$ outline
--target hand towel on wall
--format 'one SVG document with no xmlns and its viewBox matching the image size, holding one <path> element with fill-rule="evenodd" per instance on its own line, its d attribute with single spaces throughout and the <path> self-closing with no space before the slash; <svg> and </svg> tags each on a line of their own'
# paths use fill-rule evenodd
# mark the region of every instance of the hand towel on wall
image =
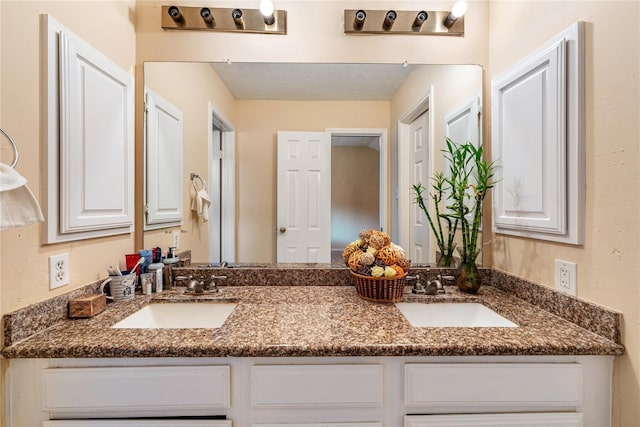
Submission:
<svg viewBox="0 0 640 427">
<path fill-rule="evenodd" d="M 11 167 L 0 162 L 0 229 L 5 229 L 18 227 L 44 221 L 44 217 L 40 207 L 33 194 L 27 185 L 27 180 Z"/>
<path fill-rule="evenodd" d="M 210 197 L 204 188 L 196 191 L 192 196 L 191 210 L 195 212 L 199 218 L 201 218 L 206 223 L 209 219 L 209 206 L 211 205 L 211 201 Z"/>
</svg>

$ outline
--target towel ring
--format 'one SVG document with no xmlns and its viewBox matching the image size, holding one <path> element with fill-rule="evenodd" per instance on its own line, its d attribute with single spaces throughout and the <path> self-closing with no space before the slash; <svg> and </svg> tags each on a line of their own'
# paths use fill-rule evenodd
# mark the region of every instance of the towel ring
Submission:
<svg viewBox="0 0 640 427">
<path fill-rule="evenodd" d="M 19 156 L 17 146 L 13 140 L 8 133 L 7 133 L 1 128 L 0 127 L 0 132 L 4 135 L 9 142 L 12 148 L 14 159 L 10 166 L 11 168 L 15 168 L 17 164 Z"/>
<path fill-rule="evenodd" d="M 195 179 L 197 179 L 199 180 L 201 185 L 201 189 L 200 190 L 204 189 L 204 183 L 200 176 L 197 174 L 192 172 L 190 175 L 190 178 L 192 182 L 192 184 L 196 192 L 200 191 L 199 190 L 197 187 Z"/>
</svg>

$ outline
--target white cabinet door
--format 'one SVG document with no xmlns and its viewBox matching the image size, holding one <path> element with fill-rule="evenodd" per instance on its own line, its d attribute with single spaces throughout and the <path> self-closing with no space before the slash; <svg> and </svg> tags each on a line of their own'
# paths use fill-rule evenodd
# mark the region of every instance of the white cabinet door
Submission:
<svg viewBox="0 0 640 427">
<path fill-rule="evenodd" d="M 493 122 L 492 126 L 494 156 L 501 162 L 497 172 L 498 182 L 496 186 L 495 221 L 497 227 L 536 230 L 548 233 L 564 234 L 566 230 L 566 143 L 565 120 L 565 41 L 561 40 L 540 54 L 531 58 L 529 62 L 495 78 L 492 83 Z"/>
<path fill-rule="evenodd" d="M 278 229 L 277 236 L 277 263 L 330 263 L 331 249 L 331 141 L 329 132 L 285 132 L 279 131 L 278 137 L 277 218 Z"/>
<path fill-rule="evenodd" d="M 168 101 L 148 88 L 145 88 L 145 133 L 146 167 L 145 185 L 146 197 L 146 215 L 145 228 L 148 229 L 180 225 L 183 218 L 183 113 Z"/>
<path fill-rule="evenodd" d="M 133 160 L 133 78 L 75 35 L 64 33 L 60 34 L 60 95 L 61 99 L 60 110 L 61 132 L 60 159 L 62 212 L 60 225 L 62 233 L 120 227 L 132 224 L 134 211 Z"/>
<path fill-rule="evenodd" d="M 583 25 L 576 24 L 552 39 L 542 48 L 492 80 L 492 156 L 498 165 L 493 200 L 493 216 L 495 231 L 502 233 L 580 245 L 583 239 L 584 212 L 584 103 Z"/>
<path fill-rule="evenodd" d="M 477 427 L 482 426 L 493 427 L 580 427 L 583 425 L 581 413 L 514 413 L 512 414 L 478 414 L 456 415 L 424 415 L 406 416 L 404 419 L 404 427 Z"/>
</svg>

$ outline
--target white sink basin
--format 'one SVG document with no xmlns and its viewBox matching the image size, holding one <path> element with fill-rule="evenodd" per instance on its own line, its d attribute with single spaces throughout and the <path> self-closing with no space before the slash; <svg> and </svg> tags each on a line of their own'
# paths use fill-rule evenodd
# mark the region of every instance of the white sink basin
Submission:
<svg viewBox="0 0 640 427">
<path fill-rule="evenodd" d="M 518 326 L 482 304 L 476 303 L 411 303 L 401 302 L 395 304 L 412 326 L 417 327 L 516 327 Z"/>
<path fill-rule="evenodd" d="M 235 303 L 159 303 L 146 306 L 112 326 L 114 328 L 219 328 L 229 316 L 237 304 Z"/>
</svg>

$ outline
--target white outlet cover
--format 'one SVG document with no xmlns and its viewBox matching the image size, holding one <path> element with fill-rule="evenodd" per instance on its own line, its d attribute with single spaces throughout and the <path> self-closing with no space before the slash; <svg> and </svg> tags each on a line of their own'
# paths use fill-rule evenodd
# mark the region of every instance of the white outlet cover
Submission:
<svg viewBox="0 0 640 427">
<path fill-rule="evenodd" d="M 50 289 L 54 289 L 69 284 L 70 280 L 70 275 L 69 254 L 67 253 L 51 256 L 48 258 L 49 262 L 49 281 Z"/>
<path fill-rule="evenodd" d="M 554 272 L 555 274 L 555 289 L 562 292 L 575 296 L 577 295 L 577 267 L 576 263 L 556 259 Z"/>
</svg>

